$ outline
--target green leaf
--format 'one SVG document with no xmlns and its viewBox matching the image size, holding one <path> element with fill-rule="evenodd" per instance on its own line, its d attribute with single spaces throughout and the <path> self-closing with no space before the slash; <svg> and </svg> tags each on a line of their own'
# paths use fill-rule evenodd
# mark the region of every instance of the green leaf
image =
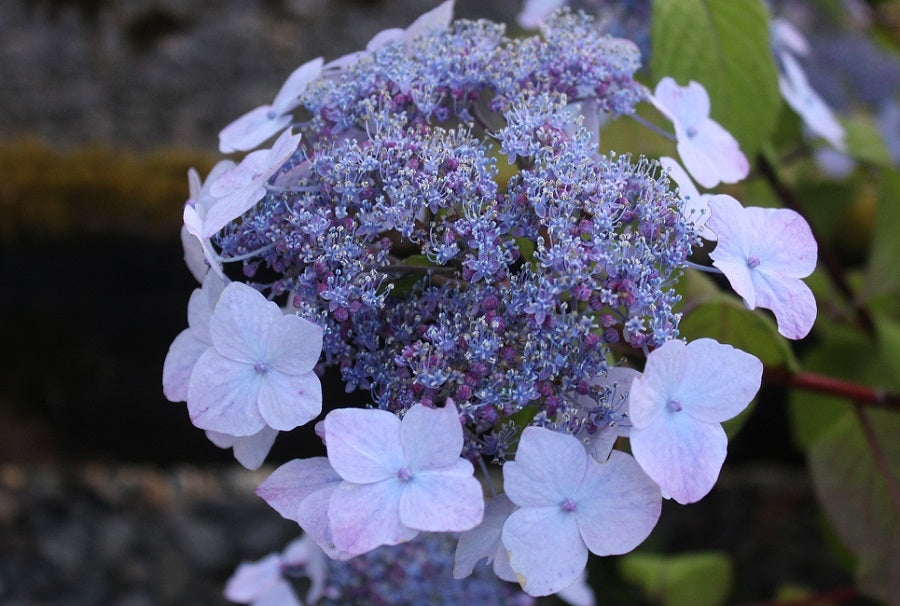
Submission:
<svg viewBox="0 0 900 606">
<path fill-rule="evenodd" d="M 703 301 L 720 294 L 721 290 L 710 277 L 708 273 L 698 270 L 689 268 L 684 270 L 684 274 L 676 286 L 676 290 L 681 296 L 679 312 L 688 313 Z"/>
<path fill-rule="evenodd" d="M 798 366 L 792 350 L 786 339 L 778 333 L 774 321 L 759 311 L 749 311 L 736 297 L 721 294 L 709 296 L 683 317 L 679 325 L 679 334 L 689 340 L 705 337 L 711 337 L 722 343 L 726 343 L 756 356 L 767 366 L 784 366 L 794 371 Z"/>
<path fill-rule="evenodd" d="M 640 586 L 649 598 L 666 606 L 713 606 L 725 603 L 731 588 L 733 579 L 733 565 L 728 555 L 716 552 L 698 552 L 671 556 L 641 553 L 632 553 L 619 559 L 619 571 L 623 578 L 630 582 Z"/>
<path fill-rule="evenodd" d="M 882 172 L 881 185 L 876 213 L 875 228 L 864 287 L 860 297 L 864 302 L 878 295 L 900 293 L 900 272 L 897 267 L 900 262 L 900 192 L 900 171 L 891 170 Z"/>
<path fill-rule="evenodd" d="M 837 534 L 856 558 L 856 579 L 862 591 L 887 603 L 896 603 L 900 596 L 900 413 L 868 407 L 856 414 L 848 413 L 813 444 L 809 454 L 809 463 L 817 495 Z"/>
<path fill-rule="evenodd" d="M 782 104 L 777 85 L 777 75 L 769 43 L 768 15 L 761 0 L 653 0 L 651 40 L 653 48 L 651 71 L 656 81 L 670 75 L 682 86 L 693 80 L 700 82 L 711 96 L 711 116 L 732 133 L 739 142 L 744 153 L 751 159 L 773 131 Z"/>
</svg>

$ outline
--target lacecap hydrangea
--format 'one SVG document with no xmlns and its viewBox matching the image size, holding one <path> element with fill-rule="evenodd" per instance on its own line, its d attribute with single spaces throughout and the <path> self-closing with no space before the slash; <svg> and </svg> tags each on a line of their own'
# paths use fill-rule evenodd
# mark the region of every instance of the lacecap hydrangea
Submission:
<svg viewBox="0 0 900 606">
<path fill-rule="evenodd" d="M 238 162 L 218 165 L 203 184 L 193 176 L 183 235 L 187 263 L 204 285 L 192 295 L 188 327 L 171 346 L 164 370 L 164 389 L 170 400 L 186 400 L 193 422 L 250 469 L 261 466 L 277 433 L 315 420 L 328 456 L 294 460 L 277 469 L 257 490 L 281 515 L 296 521 L 330 558 L 350 561 L 383 545 L 405 544 L 421 533 L 450 533 L 459 539 L 454 575 L 465 576 L 486 560 L 499 577 L 536 596 L 564 591 L 580 580 L 589 552 L 604 556 L 630 551 L 645 539 L 657 521 L 663 496 L 687 503 L 709 492 L 725 457 L 722 422 L 746 407 L 759 386 L 762 366 L 754 357 L 709 339 L 686 344 L 678 340 L 677 284 L 707 217 L 692 211 L 656 161 L 598 152 L 597 123 L 631 113 L 654 96 L 632 77 L 640 65 L 639 49 L 629 41 L 599 35 L 590 17 L 561 10 L 547 20 L 540 36 L 506 38 L 504 26 L 486 21 L 452 21 L 452 3 L 447 1 L 406 28 L 380 32 L 362 51 L 331 61 L 313 59 L 293 73 L 272 103 L 253 110 L 221 131 L 221 149 L 251 152 Z M 341 394 L 325 394 L 326 417 L 318 377 L 328 367 L 337 367 L 348 391 L 364 390 L 372 397 L 367 408 L 342 408 Z M 634 456 L 613 448 L 618 438 L 638 439 Z M 691 370 L 709 363 L 716 371 L 709 378 Z M 756 278 L 742 282 L 744 289 L 769 283 Z M 646 359 L 646 373 L 624 368 Z M 663 115 L 675 121 L 677 110 L 662 106 Z M 253 150 L 273 137 L 273 147 Z"/>
</svg>

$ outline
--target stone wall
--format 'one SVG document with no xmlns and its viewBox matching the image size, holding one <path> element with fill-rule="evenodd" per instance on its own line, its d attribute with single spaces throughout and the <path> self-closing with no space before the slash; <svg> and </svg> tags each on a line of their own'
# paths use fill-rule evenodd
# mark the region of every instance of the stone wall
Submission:
<svg viewBox="0 0 900 606">
<path fill-rule="evenodd" d="M 437 4 L 437 0 L 177 0 L 3 0 L 0 9 L 0 139 L 29 133 L 66 146 L 97 141 L 144 149 L 165 145 L 215 149 L 218 130 L 244 112 L 271 99 L 287 75 L 300 64 L 321 54 L 330 59 L 361 48 L 374 33 L 389 27 L 405 27 L 419 14 Z M 503 19 L 512 17 L 520 4 L 517 0 L 485 2 L 457 0 L 457 16 Z"/>
</svg>

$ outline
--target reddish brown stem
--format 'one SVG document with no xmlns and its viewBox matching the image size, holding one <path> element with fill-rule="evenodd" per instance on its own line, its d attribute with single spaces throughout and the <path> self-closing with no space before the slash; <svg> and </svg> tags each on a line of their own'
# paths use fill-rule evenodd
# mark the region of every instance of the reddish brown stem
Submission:
<svg viewBox="0 0 900 606">
<path fill-rule="evenodd" d="M 872 388 L 866 386 L 821 374 L 806 372 L 791 373 L 781 368 L 767 368 L 765 372 L 766 382 L 782 385 L 786 387 L 799 389 L 841 397 L 852 401 L 860 406 L 872 405 L 890 408 L 900 409 L 900 394 L 889 393 L 884 390 Z"/>
</svg>

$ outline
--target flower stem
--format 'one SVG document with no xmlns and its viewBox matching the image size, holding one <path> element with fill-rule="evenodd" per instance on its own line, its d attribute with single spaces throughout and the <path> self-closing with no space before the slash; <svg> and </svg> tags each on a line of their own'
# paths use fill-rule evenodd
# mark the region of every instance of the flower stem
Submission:
<svg viewBox="0 0 900 606">
<path fill-rule="evenodd" d="M 766 381 L 787 387 L 845 398 L 851 400 L 858 406 L 876 406 L 900 410 L 900 394 L 887 392 L 881 389 L 877 389 L 825 375 L 809 372 L 792 373 L 780 368 L 766 368 L 765 375 Z"/>
</svg>

